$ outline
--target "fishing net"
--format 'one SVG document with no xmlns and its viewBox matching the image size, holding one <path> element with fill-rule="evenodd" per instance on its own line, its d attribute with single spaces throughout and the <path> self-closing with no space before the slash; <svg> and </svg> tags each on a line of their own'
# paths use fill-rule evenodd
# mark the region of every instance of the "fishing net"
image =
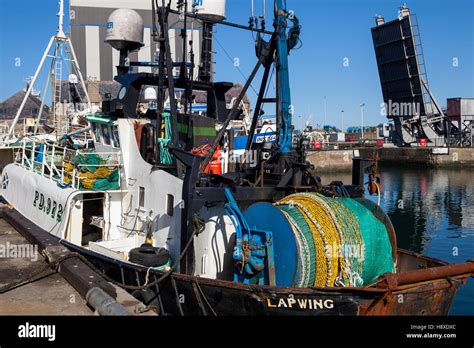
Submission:
<svg viewBox="0 0 474 348">
<path fill-rule="evenodd" d="M 383 223 L 378 220 L 368 209 L 358 202 L 352 199 L 343 198 L 339 200 L 352 211 L 358 219 L 360 225 L 360 229 L 365 244 L 364 265 L 362 276 L 365 285 L 372 283 L 381 275 L 387 272 L 394 272 L 395 268 L 392 253 L 392 249 L 387 231 Z"/>
<path fill-rule="evenodd" d="M 293 232 L 298 236 L 296 240 L 300 242 L 298 246 L 298 254 L 302 256 L 303 261 L 298 263 L 297 282 L 297 287 L 306 287 L 311 286 L 315 283 L 316 269 L 316 259 L 314 256 L 316 253 L 315 241 L 309 225 L 306 221 L 304 215 L 296 208 L 290 205 L 282 205 L 278 207 L 283 213 L 293 228 Z"/>
<path fill-rule="evenodd" d="M 371 283 L 384 273 L 394 271 L 394 263 L 392 257 L 392 249 L 386 228 L 373 214 L 359 203 L 351 199 L 340 199 L 330 198 L 314 193 L 299 193 L 287 197 L 275 204 L 284 215 L 292 227 L 298 251 L 297 272 L 294 283 L 295 287 L 328 286 L 351 286 L 360 287 Z"/>
<path fill-rule="evenodd" d="M 116 190 L 120 188 L 119 181 L 119 169 L 112 162 L 109 156 L 102 157 L 96 154 L 79 154 L 72 159 L 71 162 L 64 162 L 64 170 L 65 172 L 63 181 L 67 184 L 71 183 L 74 172 L 74 168 L 76 168 L 76 178 L 73 180 L 79 180 L 79 188 L 82 189 L 98 191 L 109 190 Z"/>
<path fill-rule="evenodd" d="M 164 165 L 174 165 L 174 159 L 171 155 L 169 151 L 168 146 L 173 137 L 172 128 L 171 113 L 163 113 L 162 116 L 163 120 L 162 127 L 161 137 L 158 138 L 158 141 L 160 149 L 160 163 Z"/>
</svg>

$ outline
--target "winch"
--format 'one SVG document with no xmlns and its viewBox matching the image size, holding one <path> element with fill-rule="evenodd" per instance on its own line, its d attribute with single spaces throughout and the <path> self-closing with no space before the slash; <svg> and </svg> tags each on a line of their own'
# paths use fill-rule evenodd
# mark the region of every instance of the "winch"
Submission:
<svg viewBox="0 0 474 348">
<path fill-rule="evenodd" d="M 235 271 L 234 272 L 234 280 L 246 284 L 264 284 L 275 285 L 275 275 L 273 263 L 274 257 L 273 252 L 272 233 L 267 231 L 261 230 L 255 228 L 251 229 L 239 208 L 229 188 L 225 192 L 228 202 L 225 207 L 227 214 L 231 218 L 236 229 L 236 240 L 233 255 Z"/>
<path fill-rule="evenodd" d="M 362 202 L 355 199 L 326 197 L 317 193 L 301 193 L 288 196 L 274 204 L 263 202 L 251 205 L 243 215 L 236 206 L 229 189 L 226 194 L 229 203 L 226 208 L 229 215 L 233 217 L 237 233 L 234 255 L 235 268 L 234 280 L 245 283 L 253 283 L 282 286 L 301 287 L 331 287 L 335 286 L 360 287 L 370 284 L 387 272 L 394 272 L 395 266 L 392 250 L 397 245 L 393 245 L 386 226 Z"/>
</svg>

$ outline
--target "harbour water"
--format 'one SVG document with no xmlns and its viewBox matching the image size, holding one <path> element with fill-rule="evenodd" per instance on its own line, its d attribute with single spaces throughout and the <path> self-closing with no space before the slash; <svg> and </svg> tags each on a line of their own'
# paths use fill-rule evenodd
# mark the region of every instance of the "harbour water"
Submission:
<svg viewBox="0 0 474 348">
<path fill-rule="evenodd" d="M 417 252 L 452 263 L 460 263 L 470 259 L 474 259 L 474 169 L 445 170 L 437 169 L 406 169 L 392 167 L 381 169 L 383 189 L 381 200 L 381 205 L 391 218 L 397 233 L 398 247 Z M 455 315 L 474 315 L 474 279 L 470 278 L 465 286 L 458 292 L 450 314 Z M 326 174 L 320 176 L 324 184 L 331 180 L 340 180 L 346 183 L 351 182 L 351 176 L 347 174 Z M 377 202 L 378 197 L 369 198 Z"/>
</svg>

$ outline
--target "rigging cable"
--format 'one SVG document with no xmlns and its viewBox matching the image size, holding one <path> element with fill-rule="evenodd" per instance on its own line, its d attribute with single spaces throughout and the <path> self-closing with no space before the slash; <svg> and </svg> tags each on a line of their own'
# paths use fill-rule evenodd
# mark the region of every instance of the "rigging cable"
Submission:
<svg viewBox="0 0 474 348">
<path fill-rule="evenodd" d="M 231 62 L 234 63 L 234 60 L 220 42 L 214 34 L 214 38 L 217 43 L 222 49 Z M 239 66 L 234 64 L 234 66 L 239 72 L 246 82 L 248 79 L 248 78 L 242 71 Z M 250 85 L 251 89 L 252 89 L 257 96 L 258 96 L 258 93 L 251 83 Z"/>
</svg>

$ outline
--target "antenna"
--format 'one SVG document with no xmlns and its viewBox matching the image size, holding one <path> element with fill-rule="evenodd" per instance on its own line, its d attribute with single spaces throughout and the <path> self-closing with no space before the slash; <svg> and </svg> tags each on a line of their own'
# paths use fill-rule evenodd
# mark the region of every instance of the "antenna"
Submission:
<svg viewBox="0 0 474 348">
<path fill-rule="evenodd" d="M 57 15 L 59 17 L 59 21 L 57 34 L 56 36 L 60 38 L 65 38 L 65 35 L 63 30 L 64 12 L 64 0 L 60 0 L 59 3 L 59 11 Z"/>
</svg>

